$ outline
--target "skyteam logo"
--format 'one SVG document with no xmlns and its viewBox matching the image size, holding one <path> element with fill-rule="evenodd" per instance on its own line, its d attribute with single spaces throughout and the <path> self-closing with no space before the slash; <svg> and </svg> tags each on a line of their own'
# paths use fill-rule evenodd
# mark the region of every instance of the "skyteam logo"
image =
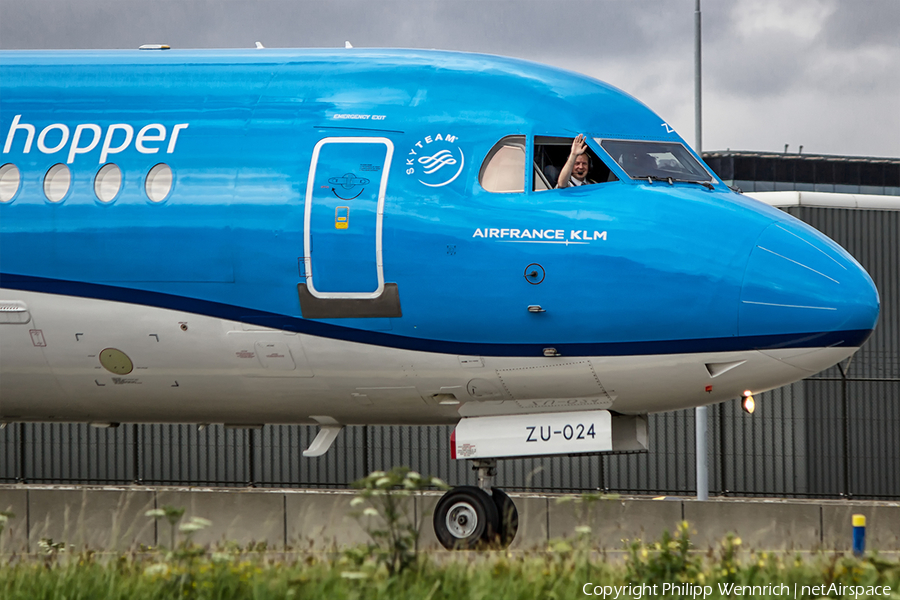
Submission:
<svg viewBox="0 0 900 600">
<path fill-rule="evenodd" d="M 460 146 L 456 144 L 458 138 L 453 135 L 439 133 L 433 136 L 427 136 L 417 142 L 409 152 L 406 161 L 406 173 L 416 177 L 421 184 L 431 187 L 441 187 L 447 185 L 456 179 L 461 174 L 465 164 L 464 154 Z"/>
<path fill-rule="evenodd" d="M 444 149 L 431 156 L 423 156 L 418 159 L 418 162 L 425 168 L 424 173 L 429 175 L 449 165 L 456 165 L 458 161 L 453 156 L 451 151 Z"/>
</svg>

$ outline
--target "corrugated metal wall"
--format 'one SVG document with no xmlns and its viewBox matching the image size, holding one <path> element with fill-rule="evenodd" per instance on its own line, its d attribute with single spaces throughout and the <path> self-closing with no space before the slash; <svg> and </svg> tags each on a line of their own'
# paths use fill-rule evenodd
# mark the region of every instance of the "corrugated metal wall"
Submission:
<svg viewBox="0 0 900 600">
<path fill-rule="evenodd" d="M 814 495 L 869 497 L 900 497 L 900 211 L 884 211 L 841 209 L 794 208 L 787 211 L 822 231 L 849 251 L 871 275 L 877 286 L 881 301 L 881 313 L 877 328 L 864 347 L 855 355 L 847 368 L 835 367 L 804 381 L 807 430 L 809 492 Z"/>
<path fill-rule="evenodd" d="M 900 216 L 900 212 L 799 208 L 788 211 L 815 226 L 849 250 L 871 274 L 881 294 L 882 312 L 877 331 L 844 372 L 835 367 L 810 379 L 759 396 L 755 415 L 744 414 L 735 400 L 711 407 L 708 425 L 711 494 L 771 496 L 900 498 Z M 449 460 L 449 427 L 348 427 L 340 434 L 334 448 L 321 458 L 303 459 L 300 452 L 311 443 L 317 428 L 309 426 L 267 426 L 257 430 L 231 430 L 214 424 L 203 429 L 190 425 L 125 425 L 112 429 L 96 429 L 83 424 L 12 424 L 0 431 L 0 482 L 121 484 L 126 483 L 236 486 L 343 487 L 373 470 L 403 465 L 447 480 L 451 485 L 475 482 L 466 462 Z M 498 484 L 509 489 L 544 491 L 606 490 L 621 493 L 692 494 L 695 489 L 694 410 L 650 416 L 651 452 L 636 454 L 508 460 L 500 462 Z"/>
</svg>

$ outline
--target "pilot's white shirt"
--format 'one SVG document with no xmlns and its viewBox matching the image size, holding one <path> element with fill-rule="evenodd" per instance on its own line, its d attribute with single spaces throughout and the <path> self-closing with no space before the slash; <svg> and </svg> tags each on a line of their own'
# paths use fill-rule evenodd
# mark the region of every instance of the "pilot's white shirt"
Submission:
<svg viewBox="0 0 900 600">
<path fill-rule="evenodd" d="M 596 182 L 594 182 L 586 179 L 581 181 L 576 179 L 574 175 L 570 175 L 569 182 L 569 186 L 580 186 L 586 184 L 591 184 Z"/>
</svg>

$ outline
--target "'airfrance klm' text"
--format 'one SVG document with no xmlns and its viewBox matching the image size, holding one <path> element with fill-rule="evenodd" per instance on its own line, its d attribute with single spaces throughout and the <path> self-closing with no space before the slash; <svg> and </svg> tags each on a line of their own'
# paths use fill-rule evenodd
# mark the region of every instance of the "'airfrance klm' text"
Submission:
<svg viewBox="0 0 900 600">
<path fill-rule="evenodd" d="M 598 240 L 607 241 L 607 231 L 587 230 L 568 230 L 568 236 L 566 236 L 567 229 L 527 229 L 505 228 L 477 228 L 473 234 L 472 238 L 492 238 L 509 241 L 547 241 L 575 243 L 585 243 Z"/>
</svg>

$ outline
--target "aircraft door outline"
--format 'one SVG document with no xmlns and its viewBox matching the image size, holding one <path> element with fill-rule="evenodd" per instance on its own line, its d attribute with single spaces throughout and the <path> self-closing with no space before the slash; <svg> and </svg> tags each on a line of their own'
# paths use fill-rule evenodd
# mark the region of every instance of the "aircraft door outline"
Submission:
<svg viewBox="0 0 900 600">
<path fill-rule="evenodd" d="M 385 288 L 382 255 L 382 229 L 384 201 L 394 145 L 387 137 L 327 137 L 318 141 L 313 150 L 307 184 L 304 212 L 304 259 L 308 290 L 313 297 L 327 299 L 372 299 L 381 296 Z M 334 289 L 339 288 L 366 287 L 366 284 L 347 282 L 335 284 L 337 264 L 329 261 L 322 243 L 314 250 L 313 234 L 329 243 L 339 239 L 333 236 L 356 234 L 361 230 L 374 235 L 374 276 L 375 289 Z M 353 202 L 364 202 L 372 196 L 363 192 L 373 184 L 377 184 L 377 199 L 374 213 L 374 232 L 364 231 L 371 218 L 371 212 L 354 208 Z M 331 163 L 344 154 L 355 156 L 369 156 L 368 172 L 359 172 L 359 164 L 349 160 L 347 164 L 338 166 Z M 360 256 L 358 250 L 353 258 L 357 266 L 367 267 L 369 256 Z M 323 216 L 326 211 L 330 225 L 325 226 Z M 372 150 L 364 149 L 362 145 L 373 146 Z M 338 202 L 338 206 L 331 206 L 330 202 Z M 381 172 L 374 171 L 376 163 Z M 315 287 L 318 274 L 319 288 Z M 325 160 L 319 164 L 324 153 Z M 361 248 L 359 241 L 355 248 Z"/>
</svg>

